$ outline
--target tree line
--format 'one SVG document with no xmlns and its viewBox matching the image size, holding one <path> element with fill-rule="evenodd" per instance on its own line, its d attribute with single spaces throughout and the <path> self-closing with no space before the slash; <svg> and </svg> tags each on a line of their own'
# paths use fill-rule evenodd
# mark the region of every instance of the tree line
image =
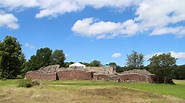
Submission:
<svg viewBox="0 0 185 103">
<path fill-rule="evenodd" d="M 68 67 L 69 65 L 75 63 L 73 62 L 64 62 L 66 58 L 64 52 L 63 54 L 63 50 L 56 50 L 52 51 L 51 49 L 47 47 L 38 49 L 36 52 L 36 54 L 31 56 L 29 60 L 26 60 L 25 57 L 24 53 L 22 52 L 21 45 L 17 40 L 15 37 L 10 36 L 6 36 L 3 41 L 0 41 L 0 78 L 16 78 L 20 76 L 24 77 L 24 75 L 27 71 L 34 70 L 38 70 L 39 68 L 51 65 L 59 64 L 61 68 L 62 67 Z M 150 65 L 144 66 L 143 61 L 144 63 L 144 55 L 135 51 L 134 51 L 129 55 L 127 55 L 126 64 L 126 66 L 122 67 L 118 65 L 114 62 L 109 62 L 111 63 L 104 65 L 107 66 L 115 67 L 117 72 L 122 72 L 126 70 L 139 69 L 145 69 L 156 75 L 159 79 L 160 78 L 163 83 L 165 82 L 165 78 L 185 79 L 185 65 L 179 65 L 181 66 L 176 65 L 176 62 L 177 58 L 172 57 L 170 53 L 165 53 L 157 55 L 157 54 L 152 57 L 147 61 L 151 62 L 148 64 Z M 80 62 L 83 64 L 87 66 L 93 67 L 97 67 L 102 66 L 101 62 L 97 60 L 93 60 L 93 61 L 89 63 L 85 62 Z"/>
</svg>

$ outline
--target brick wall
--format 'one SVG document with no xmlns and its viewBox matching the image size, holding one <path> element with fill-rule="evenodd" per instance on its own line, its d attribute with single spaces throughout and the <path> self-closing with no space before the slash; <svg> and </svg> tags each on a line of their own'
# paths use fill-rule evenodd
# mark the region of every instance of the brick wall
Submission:
<svg viewBox="0 0 185 103">
<path fill-rule="evenodd" d="M 62 71 L 58 71 L 57 75 L 58 75 L 59 80 L 91 80 L 93 76 L 93 72 L 88 72 L 81 70 L 60 70 Z"/>
<path fill-rule="evenodd" d="M 142 82 L 140 81 L 145 82 L 149 82 L 146 76 L 139 74 L 122 74 L 124 75 L 119 75 L 119 76 L 121 80 L 121 81 L 126 82 L 135 82 L 139 81 Z"/>
<path fill-rule="evenodd" d="M 38 80 L 42 80 L 51 81 L 56 80 L 56 73 L 50 73 L 50 74 L 35 72 L 28 72 L 25 74 L 25 78 L 28 79 Z"/>
</svg>

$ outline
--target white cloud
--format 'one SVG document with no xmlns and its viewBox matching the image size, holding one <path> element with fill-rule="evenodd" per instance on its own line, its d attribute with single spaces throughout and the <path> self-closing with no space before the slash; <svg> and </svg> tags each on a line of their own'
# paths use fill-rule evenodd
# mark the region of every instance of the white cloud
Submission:
<svg viewBox="0 0 185 103">
<path fill-rule="evenodd" d="M 180 59 L 185 59 L 185 52 L 178 52 L 170 51 L 172 57 L 174 57 Z M 156 52 L 158 53 L 153 53 L 145 56 L 145 60 L 146 58 L 147 60 L 153 56 L 155 55 L 159 55 L 165 53 L 163 52 Z"/>
<path fill-rule="evenodd" d="M 40 7 L 41 11 L 37 14 L 36 15 L 35 17 L 37 18 L 41 18 L 49 16 L 50 17 L 58 17 L 56 16 L 61 15 L 68 12 L 72 12 L 81 10 L 83 7 L 83 6 L 72 0 L 54 0 L 56 1 L 50 0 L 40 0 L 39 4 L 40 3 L 39 9 Z"/>
<path fill-rule="evenodd" d="M 29 44 L 30 43 L 27 43 L 24 45 L 30 49 L 34 49 L 35 47 L 34 46 Z"/>
<path fill-rule="evenodd" d="M 156 35 L 173 34 L 179 37 L 185 37 L 185 26 L 179 22 L 185 22 L 185 0 L 115 0 L 60 0 L 0 0 L 0 8 L 4 8 L 9 11 L 16 10 L 20 8 L 22 9 L 27 8 L 36 8 L 40 11 L 35 15 L 36 18 L 51 17 L 56 17 L 63 14 L 73 12 L 80 11 L 84 9 L 85 7 L 89 6 L 97 9 L 106 7 L 107 8 L 112 8 L 120 10 L 124 10 L 128 7 L 130 9 L 135 10 L 135 17 L 132 18 L 123 22 L 101 21 L 98 22 L 91 18 L 82 19 L 77 21 L 72 28 L 73 31 L 78 33 L 84 36 L 89 36 L 99 38 L 108 38 L 123 35 L 130 36 L 135 35 L 138 33 L 149 32 L 150 35 Z M 14 29 L 20 27 L 15 22 L 17 22 L 17 18 L 11 14 L 10 15 L 12 19 L 14 17 L 13 21 L 16 21 L 7 26 L 7 23 L 1 23 L 1 25 L 9 27 Z M 84 26 L 88 26 L 83 29 Z"/>
<path fill-rule="evenodd" d="M 171 51 L 171 55 L 176 58 L 181 59 L 185 59 L 185 52 L 177 52 Z"/>
<path fill-rule="evenodd" d="M 135 21 L 139 21 L 140 23 L 140 27 L 141 27 L 143 31 L 152 30 L 151 35 L 159 35 L 170 33 L 175 33 L 179 31 L 181 32 L 182 31 L 177 29 L 182 28 L 184 28 L 184 26 L 180 24 L 179 25 L 181 26 L 177 27 L 168 26 L 170 25 L 178 23 L 182 21 L 185 21 L 185 5 L 184 7 L 185 1 L 183 0 L 146 0 L 142 0 L 144 1 L 140 3 L 138 9 L 137 7 L 136 12 L 137 18 L 136 16 Z M 169 30 L 171 31 L 167 31 L 167 29 Z M 180 35 L 183 36 L 181 33 Z M 180 34 L 176 34 L 178 35 Z"/>
<path fill-rule="evenodd" d="M 76 21 L 72 28 L 70 29 L 72 30 L 80 35 L 85 36 L 95 37 L 100 38 L 104 38 L 110 35 L 120 33 L 120 32 L 122 28 L 122 24 L 120 23 L 108 22 L 104 22 L 102 21 L 96 22 L 96 19 L 92 18 L 87 18 L 80 20 Z"/>
<path fill-rule="evenodd" d="M 130 36 L 138 34 L 136 33 L 141 33 L 146 31 L 150 33 L 150 35 L 156 35 L 173 34 L 177 36 L 177 37 L 181 37 L 185 36 L 185 27 L 184 25 L 179 23 L 180 22 L 185 21 L 185 1 L 181 0 L 152 0 L 142 0 L 142 2 L 134 3 L 131 2 L 127 4 L 130 6 L 134 4 L 134 5 L 138 6 L 135 13 L 137 15 L 133 19 L 127 20 L 121 23 L 103 21 L 97 22 L 90 18 L 79 20 L 73 25 L 72 30 L 80 35 L 86 36 L 90 36 L 100 38 L 112 37 L 117 36 L 123 35 Z M 98 5 L 94 5 L 96 4 L 96 0 L 93 2 L 86 3 L 96 8 L 107 7 L 120 7 L 124 6 L 120 4 L 119 6 L 113 3 L 113 5 L 109 4 L 112 0 L 108 3 L 104 3 L 100 0 L 100 4 Z M 171 26 L 169 25 L 174 25 L 179 22 L 178 26 Z M 85 0 L 81 1 L 85 2 Z"/>
<path fill-rule="evenodd" d="M 130 36 L 134 34 L 139 31 L 139 26 L 136 24 L 135 24 L 133 20 L 128 20 L 122 23 L 118 22 L 118 23 L 107 21 L 109 22 L 100 21 L 96 22 L 98 21 L 94 18 L 87 18 L 80 20 L 76 21 L 71 29 L 73 31 L 77 33 L 78 33 L 78 35 L 90 37 L 95 37 L 99 39 L 102 38 L 110 38 L 115 36 L 122 35 Z"/>
<path fill-rule="evenodd" d="M 70 56 L 67 54 L 65 54 L 66 59 L 68 57 Z"/>
<path fill-rule="evenodd" d="M 28 8 L 35 7 L 39 6 L 39 1 L 41 0 L 1 0 L 0 3 L 0 7 L 2 7 L 10 10 L 14 10 L 18 8 Z"/>
<path fill-rule="evenodd" d="M 19 28 L 19 24 L 18 23 L 17 24 L 18 20 L 15 16 L 11 14 L 7 14 L 2 11 L 0 11 L 0 27 L 7 27 L 13 29 L 18 29 Z"/>
<path fill-rule="evenodd" d="M 115 0 L 78 0 L 77 2 L 83 5 L 87 6 L 91 6 L 95 8 L 109 7 L 118 8 L 123 8 L 128 7 L 135 4 L 139 3 L 141 0 L 116 0 L 116 3 Z"/>
<path fill-rule="evenodd" d="M 143 57 L 147 60 L 156 55 L 159 55 L 164 53 L 162 52 L 155 52 L 157 53 L 152 53 L 145 56 Z"/>
<path fill-rule="evenodd" d="M 181 26 L 177 27 L 168 27 L 156 28 L 152 31 L 154 32 L 151 32 L 151 35 L 158 35 L 171 34 L 176 34 L 177 37 L 181 37 L 185 36 L 185 27 Z"/>
<path fill-rule="evenodd" d="M 122 54 L 120 53 L 115 53 L 111 56 L 114 58 L 117 58 L 122 56 Z"/>
</svg>

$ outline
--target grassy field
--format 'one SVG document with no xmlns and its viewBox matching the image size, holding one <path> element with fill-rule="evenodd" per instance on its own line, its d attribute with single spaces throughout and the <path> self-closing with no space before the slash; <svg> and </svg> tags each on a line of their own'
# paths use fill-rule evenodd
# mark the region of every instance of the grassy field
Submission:
<svg viewBox="0 0 185 103">
<path fill-rule="evenodd" d="M 25 88 L 17 87 L 17 84 L 18 80 L 7 80 L 5 81 L 0 81 L 0 103 L 55 103 L 94 103 L 125 103 L 123 102 L 130 103 L 136 103 L 134 102 L 141 103 L 185 103 L 185 81 L 181 80 L 174 80 L 175 84 L 177 85 L 159 84 L 137 83 L 120 83 L 104 81 L 59 81 L 45 82 L 41 82 L 41 85 L 32 87 L 30 88 Z"/>
</svg>

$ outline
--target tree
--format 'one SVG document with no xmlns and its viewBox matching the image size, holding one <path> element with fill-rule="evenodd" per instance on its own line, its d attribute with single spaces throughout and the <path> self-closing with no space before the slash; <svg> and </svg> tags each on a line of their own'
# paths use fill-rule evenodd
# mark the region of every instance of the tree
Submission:
<svg viewBox="0 0 185 103">
<path fill-rule="evenodd" d="M 149 66 L 149 70 L 150 72 L 155 74 L 157 78 L 159 83 L 173 83 L 172 80 L 173 75 L 173 71 L 176 65 L 176 61 L 177 59 L 171 56 L 171 53 L 166 53 L 168 54 L 162 53 L 164 54 L 155 55 L 151 58 L 149 60 L 150 62 Z"/>
<path fill-rule="evenodd" d="M 143 65 L 144 59 L 143 61 L 144 56 L 143 55 L 138 53 L 135 51 L 133 51 L 133 53 L 129 55 L 127 55 L 126 64 L 127 65 L 129 69 L 141 69 L 145 66 Z"/>
<path fill-rule="evenodd" d="M 21 73 L 20 73 L 23 77 L 25 73 L 24 71 L 26 64 L 25 54 L 24 56 L 23 52 L 20 56 L 20 59 L 19 57 L 21 68 L 20 66 Z"/>
<path fill-rule="evenodd" d="M 52 64 L 52 56 L 51 58 L 52 54 L 52 50 L 51 49 L 46 47 L 47 48 L 41 48 L 37 50 L 36 55 L 32 55 L 26 64 L 24 71 L 25 72 L 32 70 L 37 70 L 42 67 L 48 66 L 48 65 Z"/>
<path fill-rule="evenodd" d="M 92 60 L 94 61 L 90 62 L 90 66 L 93 67 L 100 67 L 101 66 L 101 62 L 97 60 Z"/>
<path fill-rule="evenodd" d="M 185 79 L 185 65 L 179 65 L 181 66 L 177 66 L 174 70 L 174 78 L 177 79 Z"/>
<path fill-rule="evenodd" d="M 114 62 L 110 62 L 109 65 L 111 67 L 116 68 L 117 66 L 118 65 Z"/>
<path fill-rule="evenodd" d="M 52 60 L 51 55 L 52 57 L 52 50 L 50 48 L 46 47 L 47 48 L 42 48 L 38 49 L 36 53 L 36 57 L 38 62 L 37 61 L 38 64 L 39 69 L 40 67 L 44 67 L 50 65 Z"/>
<path fill-rule="evenodd" d="M 55 50 L 52 55 L 52 64 L 59 64 L 61 68 L 62 67 L 65 67 L 64 61 L 65 59 L 65 55 L 62 50 Z"/>
<path fill-rule="evenodd" d="M 32 55 L 28 61 L 27 63 L 26 61 L 25 67 L 22 72 L 25 73 L 29 71 L 31 71 L 38 70 L 40 67 L 38 63 L 39 62 L 36 56 L 34 55 Z"/>
<path fill-rule="evenodd" d="M 64 63 L 66 68 L 70 67 L 68 66 L 75 63 L 71 61 L 70 62 L 66 62 Z"/>
<path fill-rule="evenodd" d="M 0 42 L 0 78 L 15 78 L 20 72 L 21 64 L 20 57 L 22 53 L 21 46 L 21 45 L 17 40 L 15 37 L 7 36 L 6 36 L 3 42 Z"/>
</svg>

